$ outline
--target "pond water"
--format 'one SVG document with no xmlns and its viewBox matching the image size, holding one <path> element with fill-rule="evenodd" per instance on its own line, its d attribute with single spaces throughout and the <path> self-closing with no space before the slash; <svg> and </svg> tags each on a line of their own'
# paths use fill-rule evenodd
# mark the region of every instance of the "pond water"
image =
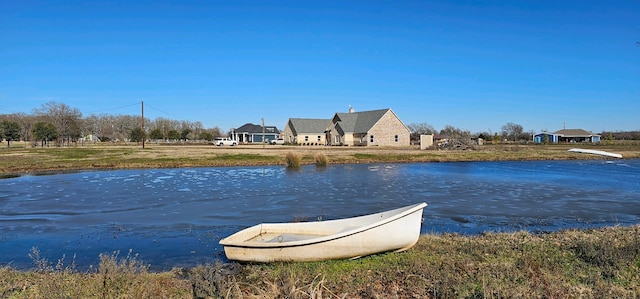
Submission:
<svg viewBox="0 0 640 299">
<path fill-rule="evenodd" d="M 453 232 L 463 234 L 474 234 L 485 231 L 553 231 L 558 229 L 640 224 L 640 160 L 624 160 L 614 161 L 594 160 L 590 161 L 546 161 L 331 165 L 325 168 L 306 166 L 297 171 L 288 170 L 283 167 L 251 167 L 127 170 L 71 173 L 42 176 L 25 176 L 0 180 L 0 266 L 9 265 L 20 270 L 34 267 L 29 254 L 34 247 L 40 251 L 40 256 L 55 264 L 62 257 L 67 265 L 74 261 L 77 269 L 86 269 L 99 263 L 99 254 L 119 251 L 122 258 L 131 251 L 155 270 L 166 270 L 175 267 L 188 267 L 226 259 L 219 240 L 241 229 L 263 222 L 316 221 L 356 216 L 427 201 L 421 233 Z"/>
</svg>

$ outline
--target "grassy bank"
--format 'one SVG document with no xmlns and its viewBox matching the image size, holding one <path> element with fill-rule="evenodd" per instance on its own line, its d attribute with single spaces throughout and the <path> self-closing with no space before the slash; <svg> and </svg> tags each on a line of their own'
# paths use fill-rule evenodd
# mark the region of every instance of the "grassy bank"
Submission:
<svg viewBox="0 0 640 299">
<path fill-rule="evenodd" d="M 285 157 L 289 152 L 299 156 L 300 165 L 318 164 L 318 157 L 322 157 L 323 163 L 332 164 L 357 163 L 381 163 L 432 162 L 465 161 L 535 160 L 602 159 L 598 156 L 566 152 L 572 145 L 491 145 L 481 146 L 474 150 L 456 151 L 420 150 L 416 147 L 396 148 L 340 147 L 269 146 L 249 145 L 234 147 L 217 147 L 209 145 L 161 145 L 157 144 L 147 145 L 144 150 L 138 145 L 95 145 L 59 148 L 31 148 L 19 143 L 13 143 L 12 148 L 0 148 L 0 162 L 3 166 L 0 170 L 0 175 L 8 176 L 28 173 L 107 169 L 202 167 L 266 165 L 287 165 Z M 581 145 L 581 147 L 597 149 L 620 153 L 626 158 L 640 158 L 640 144 L 631 143 L 614 145 Z"/>
<path fill-rule="evenodd" d="M 0 297 L 5 298 L 637 298 L 640 294 L 640 226 L 582 230 L 573 230 L 544 234 L 535 234 L 523 232 L 461 236 L 452 234 L 438 235 L 423 235 L 414 248 L 402 253 L 388 253 L 352 260 L 317 262 L 313 263 L 231 264 L 204 265 L 188 269 L 177 268 L 164 273 L 150 273 L 143 262 L 130 255 L 121 258 L 116 254 L 101 256 L 99 267 L 94 271 L 80 273 L 59 263 L 55 267 L 41 259 L 37 260 L 37 267 L 32 271 L 16 271 L 8 267 L 0 268 Z"/>
</svg>

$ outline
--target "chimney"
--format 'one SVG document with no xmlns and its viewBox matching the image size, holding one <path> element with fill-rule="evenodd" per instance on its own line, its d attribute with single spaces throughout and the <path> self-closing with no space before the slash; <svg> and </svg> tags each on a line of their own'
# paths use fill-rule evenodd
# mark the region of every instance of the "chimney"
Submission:
<svg viewBox="0 0 640 299">
<path fill-rule="evenodd" d="M 349 113 L 354 113 L 355 112 L 353 107 L 350 105 L 349 106 Z"/>
</svg>

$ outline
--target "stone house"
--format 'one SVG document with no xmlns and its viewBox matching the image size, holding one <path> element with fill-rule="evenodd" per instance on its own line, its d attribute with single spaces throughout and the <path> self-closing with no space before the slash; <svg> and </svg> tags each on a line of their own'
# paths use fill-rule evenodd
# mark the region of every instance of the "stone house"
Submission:
<svg viewBox="0 0 640 299">
<path fill-rule="evenodd" d="M 293 144 L 310 145 L 361 146 L 410 146 L 410 131 L 391 109 L 385 109 L 357 112 L 350 106 L 349 113 L 337 113 L 330 119 L 316 119 L 290 118 L 283 132 L 285 142 Z"/>
<path fill-rule="evenodd" d="M 313 144 L 320 145 L 326 145 L 326 132 L 331 120 L 329 119 L 314 119 L 294 118 L 290 118 L 283 132 L 283 138 L 286 144 L 296 144 L 309 145 Z"/>
<path fill-rule="evenodd" d="M 329 145 L 366 146 L 410 146 L 410 131 L 391 109 L 384 109 L 368 111 L 356 112 L 350 106 L 349 113 L 336 113 L 332 119 L 327 130 L 327 140 Z"/>
</svg>

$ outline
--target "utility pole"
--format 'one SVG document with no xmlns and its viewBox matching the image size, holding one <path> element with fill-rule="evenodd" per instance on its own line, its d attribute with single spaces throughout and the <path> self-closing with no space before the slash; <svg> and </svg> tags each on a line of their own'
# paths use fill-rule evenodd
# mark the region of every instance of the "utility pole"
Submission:
<svg viewBox="0 0 640 299">
<path fill-rule="evenodd" d="M 265 147 L 265 130 L 264 117 L 262 117 L 262 136 L 263 150 Z"/>
<path fill-rule="evenodd" d="M 144 121 L 144 101 L 142 101 L 141 104 L 142 116 L 141 120 L 142 134 L 142 149 L 146 148 L 145 147 L 145 138 Z"/>
</svg>

